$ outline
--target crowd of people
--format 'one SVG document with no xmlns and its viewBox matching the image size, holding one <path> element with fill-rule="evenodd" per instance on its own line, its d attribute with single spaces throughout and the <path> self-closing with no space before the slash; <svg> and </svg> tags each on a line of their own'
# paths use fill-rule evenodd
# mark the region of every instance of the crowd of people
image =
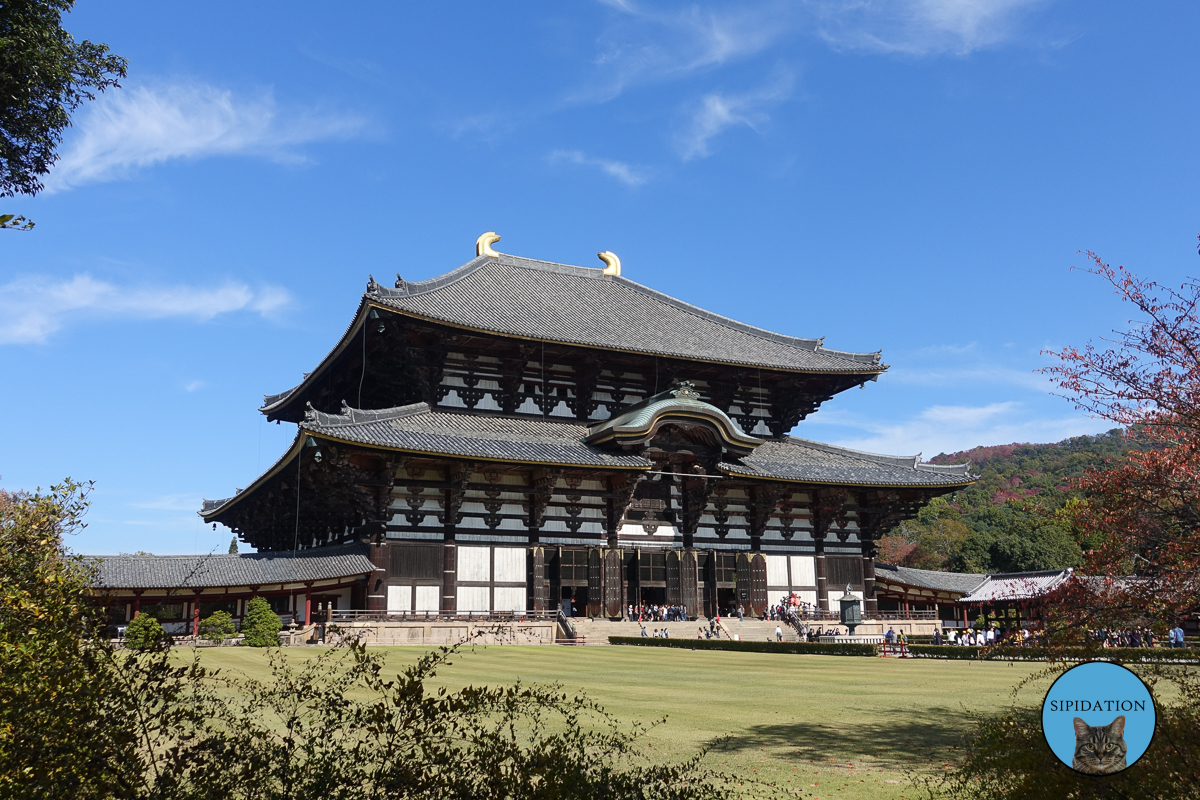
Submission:
<svg viewBox="0 0 1200 800">
<path fill-rule="evenodd" d="M 665 606 L 653 605 L 627 605 L 627 620 L 640 622 L 649 621 L 671 622 L 676 621 L 689 621 L 686 607 L 679 605 Z"/>
</svg>

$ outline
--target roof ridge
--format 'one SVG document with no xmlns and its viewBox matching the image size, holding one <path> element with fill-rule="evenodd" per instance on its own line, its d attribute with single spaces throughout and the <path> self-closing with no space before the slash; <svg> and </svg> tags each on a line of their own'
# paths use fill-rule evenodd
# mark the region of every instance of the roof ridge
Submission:
<svg viewBox="0 0 1200 800">
<path fill-rule="evenodd" d="M 337 427 L 398 419 L 431 413 L 431 406 L 425 402 L 421 402 L 382 409 L 358 409 L 350 407 L 343 400 L 341 413 L 334 414 L 318 411 L 309 402 L 302 425 L 314 424 L 323 427 Z"/>
<path fill-rule="evenodd" d="M 826 452 L 846 454 L 877 463 L 916 469 L 921 462 L 919 454 L 912 456 L 893 456 L 863 451 L 802 438 L 789 435 L 786 440 L 796 442 Z"/>
</svg>

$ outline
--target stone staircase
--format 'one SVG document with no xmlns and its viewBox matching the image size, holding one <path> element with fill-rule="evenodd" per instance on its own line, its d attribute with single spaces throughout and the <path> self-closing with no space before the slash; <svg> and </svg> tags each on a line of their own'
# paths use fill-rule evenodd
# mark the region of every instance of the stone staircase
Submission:
<svg viewBox="0 0 1200 800">
<path fill-rule="evenodd" d="M 639 637 L 643 626 L 650 635 L 656 629 L 667 628 L 671 639 L 696 640 L 699 628 L 708 629 L 708 620 L 704 619 L 685 622 L 628 622 L 581 618 L 577 617 L 572 619 L 579 637 L 583 638 L 585 644 L 608 644 L 610 636 Z M 798 642 L 798 634 L 786 624 L 748 619 L 739 623 L 737 619 L 722 618 L 721 624 L 724 629 L 721 638 L 725 640 L 740 636 L 741 641 L 774 641 L 776 625 L 780 625 L 784 634 L 784 641 Z"/>
</svg>

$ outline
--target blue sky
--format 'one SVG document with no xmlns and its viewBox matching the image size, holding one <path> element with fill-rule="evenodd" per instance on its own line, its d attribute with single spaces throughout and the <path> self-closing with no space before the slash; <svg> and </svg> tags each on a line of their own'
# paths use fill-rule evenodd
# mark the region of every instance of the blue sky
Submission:
<svg viewBox="0 0 1200 800">
<path fill-rule="evenodd" d="M 84 0 L 66 22 L 75 36 L 105 42 L 131 62 L 125 86 L 79 112 L 42 196 L 0 200 L 0 209 L 35 218 L 35 232 L 0 234 L 0 403 L 7 424 L 0 450 L 0 487 L 32 489 L 69 476 L 97 481 L 89 528 L 72 543 L 83 553 L 223 551 L 230 533 L 203 527 L 194 513 L 202 497 L 222 497 L 247 484 L 290 443 L 294 427 L 267 425 L 256 411 L 263 395 L 289 388 L 329 350 L 349 320 L 368 277 L 426 279 L 469 260 L 478 234 L 495 229 L 503 252 L 597 267 L 596 251 L 616 251 L 629 278 L 736 319 L 848 350 L 881 350 L 892 368 L 879 382 L 837 397 L 794 431 L 798 435 L 886 453 L 926 454 L 1015 441 L 1050 441 L 1109 428 L 1047 393 L 1039 351 L 1088 341 L 1124 324 L 1129 314 L 1095 278 L 1070 270 L 1086 248 L 1171 285 L 1196 272 L 1200 51 L 1194 43 L 1200 9 L 1196 4 L 979 0 L 695 4 L 589 3 L 324 4 L 300 2 L 175 4 Z"/>
</svg>

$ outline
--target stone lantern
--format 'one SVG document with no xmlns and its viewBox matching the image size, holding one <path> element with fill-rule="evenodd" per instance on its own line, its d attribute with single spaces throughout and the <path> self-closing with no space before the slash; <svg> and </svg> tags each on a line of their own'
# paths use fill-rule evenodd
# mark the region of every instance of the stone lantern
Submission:
<svg viewBox="0 0 1200 800">
<path fill-rule="evenodd" d="M 845 594 L 839 599 L 840 605 L 840 618 L 841 624 L 847 626 L 850 636 L 853 636 L 855 628 L 862 622 L 861 607 L 859 598 L 851 594 L 851 590 L 848 584 L 845 589 Z"/>
</svg>

